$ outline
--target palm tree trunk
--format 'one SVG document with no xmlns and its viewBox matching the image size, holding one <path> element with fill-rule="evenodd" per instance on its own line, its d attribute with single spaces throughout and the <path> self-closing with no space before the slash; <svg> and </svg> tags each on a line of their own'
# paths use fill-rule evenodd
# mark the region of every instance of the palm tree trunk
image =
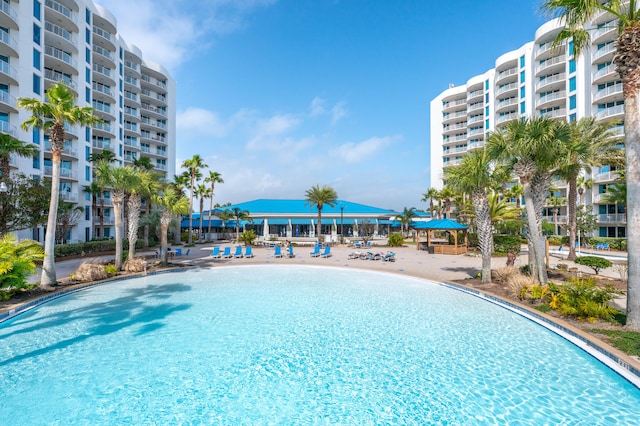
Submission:
<svg viewBox="0 0 640 426">
<path fill-rule="evenodd" d="M 116 242 L 115 261 L 115 266 L 117 270 L 120 270 L 122 265 L 123 241 L 122 214 L 122 208 L 123 196 L 113 194 L 113 203 L 115 219 L 115 238 Z"/>
<path fill-rule="evenodd" d="M 476 218 L 478 233 L 478 240 L 482 256 L 482 263 L 481 282 L 486 283 L 491 282 L 491 258 L 493 251 L 493 239 L 492 224 L 490 212 L 489 201 L 485 190 L 477 190 L 472 195 Z"/>
<path fill-rule="evenodd" d="M 139 223 L 141 207 L 141 198 L 139 194 L 133 194 L 129 197 L 128 204 L 128 230 L 129 250 L 127 259 L 130 260 L 135 258 L 135 254 L 138 230 L 139 228 Z"/>
<path fill-rule="evenodd" d="M 51 194 L 48 217 L 47 226 L 45 235 L 44 256 L 41 278 L 40 287 L 47 290 L 51 289 L 57 282 L 55 267 L 55 238 L 57 223 L 57 214 L 60 191 L 59 189 L 60 177 L 61 151 L 53 149 L 52 143 L 52 169 Z"/>
<path fill-rule="evenodd" d="M 547 281 L 547 277 L 545 259 L 545 250 L 543 244 L 542 237 L 536 216 L 536 209 L 534 205 L 534 196 L 530 182 L 526 181 L 522 183 L 525 196 L 525 208 L 528 227 L 530 246 L 533 250 L 533 255 L 530 259 L 531 275 L 537 278 L 541 285 L 546 285 Z"/>
<path fill-rule="evenodd" d="M 321 233 L 321 208 L 318 208 L 318 214 L 317 218 L 318 222 L 316 226 L 316 239 L 317 237 L 319 242 L 320 241 Z"/>
<path fill-rule="evenodd" d="M 161 215 L 160 224 L 160 232 L 161 254 L 161 264 L 165 267 L 168 263 L 168 229 L 171 221 L 172 215 L 169 210 L 165 210 Z"/>
<path fill-rule="evenodd" d="M 213 194 L 213 188 L 210 200 L 210 207 L 208 215 L 208 227 L 207 238 L 210 239 L 211 237 L 211 222 L 213 203 L 213 198 L 212 200 Z"/>
<path fill-rule="evenodd" d="M 188 244 L 192 244 L 192 219 L 193 207 L 192 203 L 193 203 L 194 181 L 194 176 L 192 173 L 190 189 L 189 210 L 188 212 L 189 216 L 189 221 L 188 240 Z"/>
<path fill-rule="evenodd" d="M 576 205 L 577 193 L 577 182 L 576 178 L 571 178 L 568 183 L 568 220 L 569 242 L 569 253 L 566 260 L 574 261 L 576 257 L 576 252 L 575 247 L 577 228 L 577 209 Z"/>
<path fill-rule="evenodd" d="M 148 248 L 149 246 L 149 238 L 150 228 L 148 224 L 145 224 L 143 234 L 143 244 L 144 248 Z M 147 197 L 146 199 L 145 214 L 147 216 L 147 220 L 150 213 L 150 209 L 151 199 Z"/>
<path fill-rule="evenodd" d="M 202 221 L 203 212 L 204 204 L 204 200 L 202 197 L 200 200 L 200 207 L 199 226 L 199 231 L 198 240 L 201 241 L 202 239 L 202 232 L 203 228 Z"/>
<path fill-rule="evenodd" d="M 628 243 L 627 251 L 628 255 L 627 309 L 626 328 L 633 330 L 640 330 L 640 235 L 638 231 L 640 227 L 640 114 L 638 101 L 640 94 L 640 70 L 636 67 L 635 71 L 629 71 L 623 79 L 625 120 L 625 149 L 626 153 L 627 215 Z"/>
</svg>

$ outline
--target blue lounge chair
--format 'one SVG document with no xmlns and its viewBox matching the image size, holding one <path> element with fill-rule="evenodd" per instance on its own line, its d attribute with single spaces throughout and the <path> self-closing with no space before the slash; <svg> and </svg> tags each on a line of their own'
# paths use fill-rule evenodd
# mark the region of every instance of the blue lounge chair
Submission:
<svg viewBox="0 0 640 426">
<path fill-rule="evenodd" d="M 372 242 L 370 241 L 368 241 L 366 245 L 366 248 L 372 248 Z"/>
<path fill-rule="evenodd" d="M 176 248 L 175 251 L 175 256 L 182 256 L 182 249 L 180 248 Z"/>
<path fill-rule="evenodd" d="M 326 258 L 331 257 L 332 255 L 330 252 L 330 246 L 326 246 L 324 251 L 321 255 L 321 257 Z"/>
<path fill-rule="evenodd" d="M 192 249 L 188 248 L 190 249 L 187 249 L 184 255 L 185 255 L 185 257 L 189 256 L 190 250 Z"/>
<path fill-rule="evenodd" d="M 252 247 L 250 246 L 246 246 L 245 248 L 245 252 L 244 257 L 249 258 L 255 257 L 252 251 Z"/>
<path fill-rule="evenodd" d="M 231 258 L 232 256 L 230 247 L 225 247 L 222 256 L 224 258 Z"/>
<path fill-rule="evenodd" d="M 395 253 L 391 252 L 388 252 L 388 253 L 384 255 L 383 260 L 386 261 L 391 262 L 395 262 Z"/>
<path fill-rule="evenodd" d="M 320 252 L 320 245 L 316 245 L 314 249 L 310 254 L 311 257 L 319 257 L 321 253 Z"/>
<path fill-rule="evenodd" d="M 283 256 L 281 249 L 281 246 L 276 246 L 275 248 L 274 257 L 277 258 L 282 258 Z"/>
<path fill-rule="evenodd" d="M 217 247 L 214 247 L 212 252 L 210 255 L 211 257 L 216 258 L 220 258 L 221 256 L 220 247 L 216 246 Z"/>
<path fill-rule="evenodd" d="M 293 246 L 290 245 L 288 248 L 288 257 L 290 258 L 294 258 L 295 256 L 294 252 L 293 251 Z"/>
<path fill-rule="evenodd" d="M 236 250 L 234 254 L 234 258 L 242 258 L 243 256 L 242 250 L 242 246 L 236 246 Z"/>
<path fill-rule="evenodd" d="M 605 250 L 610 250 L 610 245 L 607 243 L 603 243 L 603 245 L 602 249 Z"/>
<path fill-rule="evenodd" d="M 356 248 L 361 248 L 361 243 L 358 241 L 357 241 L 354 243 L 355 247 Z"/>
</svg>

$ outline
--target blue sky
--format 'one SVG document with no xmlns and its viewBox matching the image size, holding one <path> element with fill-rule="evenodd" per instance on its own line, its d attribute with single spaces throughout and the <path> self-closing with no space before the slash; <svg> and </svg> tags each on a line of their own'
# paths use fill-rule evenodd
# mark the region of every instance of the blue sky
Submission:
<svg viewBox="0 0 640 426">
<path fill-rule="evenodd" d="M 421 196 L 429 187 L 429 102 L 452 83 L 459 85 L 495 66 L 495 58 L 532 40 L 536 29 L 546 20 L 536 12 L 541 0 L 135 0 L 97 0 L 117 17 L 120 33 L 129 42 L 142 49 L 144 56 L 167 67 L 177 83 L 177 164 L 199 153 L 211 169 L 221 173 L 225 183 L 217 186 L 214 202 L 244 202 L 259 198 L 298 199 L 314 184 L 331 185 L 342 199 L 400 211 L 404 207 L 426 208 Z"/>
</svg>

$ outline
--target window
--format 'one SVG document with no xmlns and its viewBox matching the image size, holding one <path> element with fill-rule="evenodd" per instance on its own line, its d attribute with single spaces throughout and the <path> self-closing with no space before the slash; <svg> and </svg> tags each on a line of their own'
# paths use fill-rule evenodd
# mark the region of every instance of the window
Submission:
<svg viewBox="0 0 640 426">
<path fill-rule="evenodd" d="M 520 68 L 523 68 L 525 65 L 525 57 L 526 56 L 522 55 L 519 60 L 520 60 Z"/>
<path fill-rule="evenodd" d="M 569 43 L 569 55 L 572 56 L 574 55 L 574 43 L 575 42 L 571 41 Z"/>
<path fill-rule="evenodd" d="M 485 103 L 489 103 L 489 95 L 487 92 L 485 95 Z"/>
<path fill-rule="evenodd" d="M 520 83 L 524 83 L 525 81 L 525 73 L 526 72 L 522 71 L 520 73 Z"/>
<path fill-rule="evenodd" d="M 89 166 L 85 166 L 85 179 L 86 181 L 90 181 L 91 179 L 91 167 Z"/>
<path fill-rule="evenodd" d="M 91 44 L 91 33 L 89 29 L 85 29 L 85 34 L 86 42 L 87 44 Z"/>
<path fill-rule="evenodd" d="M 91 153 L 91 151 L 90 147 L 86 146 L 85 149 L 85 160 L 89 161 Z"/>
<path fill-rule="evenodd" d="M 576 63 L 575 59 L 571 59 L 569 62 L 569 72 L 572 73 L 576 71 Z"/>
<path fill-rule="evenodd" d="M 525 103 L 526 102 L 521 102 L 520 105 L 520 113 L 523 114 L 524 114 L 526 110 Z"/>
<path fill-rule="evenodd" d="M 485 129 L 489 129 L 490 121 L 491 120 L 487 119 L 485 121 Z"/>
<path fill-rule="evenodd" d="M 91 24 L 91 12 L 89 8 L 86 8 L 85 13 L 85 19 L 87 24 Z"/>
<path fill-rule="evenodd" d="M 33 41 L 38 45 L 40 45 L 41 37 L 41 31 L 40 26 L 34 23 L 33 26 Z"/>
<path fill-rule="evenodd" d="M 91 128 L 87 127 L 85 129 L 85 138 L 86 142 L 90 142 L 91 139 L 90 134 L 90 129 Z"/>
<path fill-rule="evenodd" d="M 525 97 L 525 88 L 523 85 L 520 89 L 520 97 L 521 99 Z"/>
<path fill-rule="evenodd" d="M 33 66 L 38 70 L 42 69 L 41 68 L 41 55 L 40 51 L 34 48 L 33 53 Z"/>
<path fill-rule="evenodd" d="M 87 67 L 85 71 L 85 79 L 87 83 L 91 83 L 91 71 L 89 67 Z"/>
<path fill-rule="evenodd" d="M 489 80 L 485 80 L 485 90 L 489 90 Z"/>
<path fill-rule="evenodd" d="M 35 144 L 40 145 L 40 129 L 34 128 L 33 129 L 32 138 L 32 142 Z"/>
<path fill-rule="evenodd" d="M 85 205 L 85 220 L 87 220 L 87 221 L 91 219 L 90 215 L 91 211 L 91 207 L 87 205 L 86 207 Z"/>
<path fill-rule="evenodd" d="M 40 93 L 41 95 L 41 77 L 36 74 L 33 74 L 33 92 L 39 95 Z"/>
<path fill-rule="evenodd" d="M 33 168 L 36 169 L 40 169 L 40 152 L 37 152 L 33 157 Z"/>
<path fill-rule="evenodd" d="M 572 95 L 569 99 L 569 109 L 575 109 L 576 107 L 576 95 Z"/>
<path fill-rule="evenodd" d="M 91 92 L 90 88 L 86 87 L 85 90 L 85 98 L 87 103 L 91 102 Z"/>
<path fill-rule="evenodd" d="M 38 20 L 42 19 L 41 18 L 41 5 L 39 1 L 38 0 L 34 0 L 33 6 L 34 8 L 34 17 Z"/>
<path fill-rule="evenodd" d="M 575 91 L 576 89 L 576 77 L 571 77 L 569 80 L 569 91 Z"/>
<path fill-rule="evenodd" d="M 569 122 L 573 123 L 574 122 L 577 120 L 577 117 L 575 113 L 574 113 L 569 116 Z"/>
<path fill-rule="evenodd" d="M 85 51 L 86 62 L 90 64 L 91 62 L 91 50 L 88 48 L 86 48 Z"/>
</svg>

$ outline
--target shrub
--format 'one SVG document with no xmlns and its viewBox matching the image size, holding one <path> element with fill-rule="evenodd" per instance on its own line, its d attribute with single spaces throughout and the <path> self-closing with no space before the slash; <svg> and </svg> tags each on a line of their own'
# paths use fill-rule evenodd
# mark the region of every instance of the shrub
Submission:
<svg viewBox="0 0 640 426">
<path fill-rule="evenodd" d="M 583 256 L 576 258 L 574 262 L 578 264 L 590 267 L 594 270 L 596 275 L 599 274 L 600 270 L 607 268 L 612 266 L 612 263 L 608 260 L 604 258 L 596 256 Z"/>
<path fill-rule="evenodd" d="M 536 280 L 532 277 L 526 275 L 518 274 L 511 277 L 507 283 L 508 286 L 511 292 L 522 300 L 525 299 L 530 287 L 538 284 Z"/>
<path fill-rule="evenodd" d="M 576 317 L 581 320 L 586 320 L 593 323 L 598 318 L 613 322 L 620 311 L 608 305 L 615 295 L 621 293 L 609 285 L 602 287 L 597 286 L 593 278 L 584 279 L 578 278 L 570 278 L 562 286 L 550 285 L 552 296 L 549 306 L 563 315 Z"/>
<path fill-rule="evenodd" d="M 501 283 L 508 283 L 510 279 L 516 275 L 520 274 L 518 268 L 511 266 L 507 266 L 496 269 L 492 271 L 492 278 L 494 282 Z"/>
<path fill-rule="evenodd" d="M 494 251 L 497 253 L 507 253 L 512 250 L 516 254 L 520 252 L 522 241 L 521 237 L 516 235 L 504 235 L 494 234 L 493 238 L 494 242 Z"/>
<path fill-rule="evenodd" d="M 25 240 L 18 242 L 17 238 L 12 234 L 4 236 L 0 241 L 0 288 L 2 291 L 0 294 L 0 299 L 6 300 L 21 289 L 31 287 L 26 283 L 29 276 L 35 272 L 36 264 L 44 259 L 44 252 L 42 246 L 34 240 Z"/>
<path fill-rule="evenodd" d="M 549 245 L 559 246 L 563 244 L 563 238 L 559 236 L 550 236 L 546 238 Z"/>
<path fill-rule="evenodd" d="M 91 281 L 95 281 L 105 279 L 108 277 L 104 265 L 97 263 L 82 263 L 78 268 L 75 273 L 75 279 L 82 282 Z"/>
<path fill-rule="evenodd" d="M 469 232 L 467 237 L 468 239 L 468 246 L 471 247 L 478 247 L 479 245 L 479 243 L 478 234 L 474 232 Z"/>
<path fill-rule="evenodd" d="M 127 272 L 140 272 L 144 271 L 144 267 L 143 262 L 146 260 L 143 258 L 134 258 L 128 260 L 124 262 L 122 269 Z"/>
<path fill-rule="evenodd" d="M 619 274 L 621 280 L 625 282 L 627 282 L 628 278 L 628 266 L 627 262 L 621 262 L 623 263 L 618 263 L 613 265 L 613 269 Z"/>
<path fill-rule="evenodd" d="M 243 242 L 244 244 L 248 246 L 252 245 L 257 236 L 254 231 L 255 230 L 249 230 L 240 234 L 239 239 L 239 241 Z"/>
<path fill-rule="evenodd" d="M 110 276 L 114 276 L 116 275 L 118 270 L 117 270 L 116 266 L 112 264 L 109 264 L 103 267 L 107 275 Z"/>
<path fill-rule="evenodd" d="M 388 236 L 388 245 L 391 247 L 400 247 L 403 245 L 404 241 L 404 237 L 400 234 L 395 233 Z"/>
</svg>

